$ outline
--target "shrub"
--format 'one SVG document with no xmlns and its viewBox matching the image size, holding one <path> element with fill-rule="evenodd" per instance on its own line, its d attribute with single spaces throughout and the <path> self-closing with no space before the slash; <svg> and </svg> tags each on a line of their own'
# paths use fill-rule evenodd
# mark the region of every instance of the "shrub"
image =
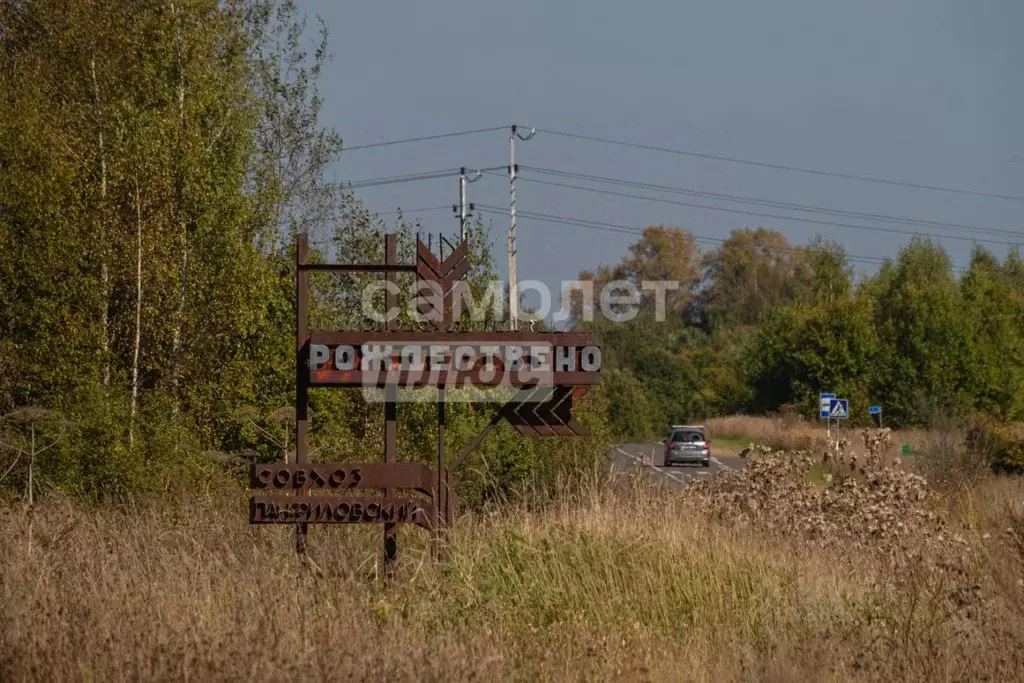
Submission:
<svg viewBox="0 0 1024 683">
<path fill-rule="evenodd" d="M 1005 473 L 1024 473 L 1024 440 L 1011 428 L 987 416 L 973 418 L 968 428 L 965 441 L 967 450 L 986 461 L 993 471 Z"/>
</svg>

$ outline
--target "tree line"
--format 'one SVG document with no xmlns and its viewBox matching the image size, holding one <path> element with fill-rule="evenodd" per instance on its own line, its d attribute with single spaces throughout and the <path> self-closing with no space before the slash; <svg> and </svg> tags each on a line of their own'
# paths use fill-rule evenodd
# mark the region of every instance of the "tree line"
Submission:
<svg viewBox="0 0 1024 683">
<path fill-rule="evenodd" d="M 401 260 L 411 260 L 418 223 L 380 220 L 346 187 L 325 182 L 324 172 L 345 148 L 338 133 L 320 123 L 319 79 L 329 63 L 327 26 L 317 25 L 319 41 L 306 51 L 307 21 L 293 0 L 0 0 L 0 492 L 15 495 L 58 491 L 105 499 L 185 487 L 240 459 L 280 460 L 294 451 L 295 235 L 309 233 L 313 258 L 381 262 L 385 232 L 397 233 Z M 668 296 L 669 319 L 656 322 L 650 297 L 632 322 L 575 321 L 603 333 L 606 368 L 601 386 L 588 394 L 579 413 L 594 435 L 589 439 L 524 439 L 506 425 L 494 431 L 457 477 L 464 501 L 483 506 L 528 488 L 541 493 L 606 456 L 615 440 L 630 434 L 659 433 L 671 421 L 738 412 L 765 412 L 791 402 L 809 410 L 819 389 L 834 389 L 860 406 L 879 402 L 899 424 L 924 424 L 936 410 L 980 410 L 1010 421 L 1021 418 L 1023 273 L 1017 251 L 1001 261 L 978 249 L 966 273 L 955 277 L 947 255 L 935 245 L 917 240 L 872 276 L 856 280 L 840 248 L 823 242 L 797 248 L 769 229 L 735 231 L 720 248 L 702 254 L 686 230 L 648 228 L 619 264 L 581 275 L 588 279 L 677 280 L 686 286 Z M 383 407 L 354 390 L 317 389 L 311 393 L 311 457 L 315 460 L 378 461 L 383 443 Z M 363 329 L 360 294 L 374 274 L 312 275 L 311 328 Z M 437 416 L 430 402 L 399 406 L 399 459 L 432 463 Z M 450 404 L 446 434 L 449 449 L 461 448 L 490 418 L 492 405 Z M 494 276 L 491 246 L 479 221 L 471 227 L 471 285 L 480 291 Z"/>
<path fill-rule="evenodd" d="M 679 280 L 683 285 L 668 301 L 667 320 L 656 321 L 654 297 L 644 298 L 636 318 L 619 324 L 597 316 L 587 323 L 577 309 L 578 325 L 602 331 L 612 369 L 605 376 L 613 425 L 634 435 L 660 434 L 669 423 L 737 413 L 767 413 L 791 405 L 807 416 L 817 415 L 818 392 L 832 391 L 851 400 L 852 424 L 868 424 L 867 406 L 881 404 L 890 426 L 926 426 L 939 417 L 983 414 L 1007 423 L 1024 419 L 1024 263 L 1015 247 L 1001 261 L 981 246 L 974 249 L 969 265 L 959 274 L 942 246 L 918 236 L 871 274 L 857 277 L 842 247 L 819 238 L 805 246 L 792 246 L 779 232 L 763 228 L 734 230 L 719 247 L 701 254 L 691 232 L 657 225 L 646 229 L 618 264 L 580 273 L 580 278 L 593 280 L 596 286 L 616 280 Z"/>
<path fill-rule="evenodd" d="M 243 458 L 279 461 L 294 451 L 295 303 L 295 235 L 309 233 L 313 258 L 383 263 L 383 235 L 397 233 L 400 259 L 411 262 L 418 226 L 401 217 L 387 224 L 365 208 L 347 187 L 326 183 L 323 172 L 344 150 L 340 135 L 320 123 L 319 79 L 329 62 L 327 27 L 317 26 L 319 41 L 307 52 L 307 19 L 292 0 L 0 0 L 0 489 L 15 494 L 61 491 L 104 499 L 185 486 Z M 601 444 L 610 443 L 600 391 L 595 391 L 581 417 L 593 427 L 590 447 L 562 439 L 524 439 L 505 426 L 493 433 L 459 476 L 462 499 L 480 506 L 528 486 L 552 486 L 559 472 L 607 450 Z M 318 389 L 311 392 L 311 459 L 376 462 L 383 456 L 383 407 L 355 390 Z M 311 329 L 364 329 L 360 294 L 374 274 L 312 274 Z M 427 403 L 400 405 L 399 459 L 431 462 L 436 456 L 436 410 Z M 447 410 L 448 449 L 460 447 L 490 419 L 491 406 L 454 403 Z M 473 287 L 493 279 L 490 246 L 479 223 L 470 228 Z"/>
</svg>

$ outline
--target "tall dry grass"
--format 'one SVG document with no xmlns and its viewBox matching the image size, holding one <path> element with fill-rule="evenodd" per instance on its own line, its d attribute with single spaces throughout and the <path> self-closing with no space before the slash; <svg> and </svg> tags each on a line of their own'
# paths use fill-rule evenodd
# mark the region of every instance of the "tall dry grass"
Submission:
<svg viewBox="0 0 1024 683">
<path fill-rule="evenodd" d="M 709 419 L 704 423 L 711 438 L 727 438 L 765 444 L 775 449 L 819 451 L 826 447 L 826 427 L 824 423 L 812 420 L 793 414 L 778 416 L 751 416 L 739 415 Z M 898 445 L 909 444 L 913 453 L 926 451 L 937 437 L 934 430 L 893 430 L 893 441 Z M 841 438 L 858 439 L 857 435 L 863 430 L 842 426 L 840 433 Z M 832 429 L 834 435 L 836 427 L 833 422 Z"/>
<path fill-rule="evenodd" d="M 650 493 L 646 484 L 623 490 L 595 486 L 537 510 L 514 505 L 485 516 L 459 518 L 449 559 L 439 568 L 431 564 L 424 532 L 403 530 L 398 581 L 385 590 L 377 575 L 381 528 L 311 528 L 311 567 L 294 558 L 291 529 L 247 526 L 245 492 L 233 488 L 186 500 L 144 503 L 131 509 L 88 508 L 59 498 L 38 505 L 31 518 L 19 507 L 2 507 L 0 559 L 0 678 L 13 681 L 220 680 L 694 680 L 698 681 L 1013 680 L 1024 670 L 1024 591 L 1019 582 L 1024 554 L 1024 488 L 1018 480 L 986 481 L 960 496 L 949 525 L 968 542 L 955 548 L 966 557 L 945 575 L 932 571 L 952 561 L 941 545 L 929 551 L 928 561 L 894 573 L 885 553 L 842 543 L 811 543 L 798 525 L 762 525 L 746 505 L 712 507 L 700 491 Z M 965 582 L 978 596 L 962 608 L 948 601 Z M 753 491 L 767 485 L 758 472 L 783 470 L 753 467 L 746 486 Z"/>
</svg>

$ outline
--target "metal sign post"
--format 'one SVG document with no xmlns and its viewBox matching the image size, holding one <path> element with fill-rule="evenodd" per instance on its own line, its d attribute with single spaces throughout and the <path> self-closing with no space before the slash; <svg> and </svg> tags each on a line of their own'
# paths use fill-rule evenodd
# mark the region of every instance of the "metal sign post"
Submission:
<svg viewBox="0 0 1024 683">
<path fill-rule="evenodd" d="M 504 419 L 525 436 L 588 436 L 588 430 L 572 416 L 572 409 L 591 386 L 598 385 L 601 367 L 600 341 L 597 335 L 575 332 L 459 331 L 459 321 L 470 263 L 468 241 L 464 240 L 441 260 L 417 237 L 415 264 L 398 265 L 396 235 L 385 235 L 385 264 L 309 264 L 308 235 L 298 234 L 296 256 L 297 276 L 296 407 L 297 429 L 296 462 L 251 465 L 250 488 L 271 492 L 254 494 L 250 500 L 250 524 L 296 524 L 296 551 L 301 555 L 307 548 L 308 523 L 384 524 L 384 569 L 392 576 L 397 558 L 397 524 L 411 523 L 432 531 L 436 558 L 443 556 L 443 531 L 452 528 L 454 506 L 451 473 L 478 447 L 490 430 Z M 311 387 L 341 387 L 384 390 L 384 463 L 309 463 L 308 393 Z M 384 273 L 388 282 L 384 329 L 353 331 L 309 331 L 309 271 Z M 435 470 L 419 463 L 397 463 L 397 409 L 399 388 L 437 387 L 438 438 Z M 484 402 L 501 403 L 488 425 L 462 449 L 451 468 L 445 461 L 446 402 L 450 391 L 458 389 L 505 389 Z M 417 309 L 422 320 L 403 331 L 397 313 L 396 275 L 403 272 L 416 274 Z M 382 489 L 383 496 L 358 498 L 347 495 L 353 489 Z"/>
<path fill-rule="evenodd" d="M 839 450 L 841 425 L 843 420 L 849 419 L 848 399 L 830 398 L 829 419 L 835 419 L 837 423 L 836 436 L 836 455 L 838 456 Z"/>
<path fill-rule="evenodd" d="M 882 410 L 881 406 L 877 405 L 869 406 L 869 414 L 873 415 L 877 415 L 878 419 L 878 423 L 879 429 L 883 428 L 882 414 Z"/>
<path fill-rule="evenodd" d="M 831 401 L 837 396 L 833 393 L 819 393 L 819 417 L 826 420 L 826 424 L 827 444 L 831 445 L 830 414 Z"/>
</svg>

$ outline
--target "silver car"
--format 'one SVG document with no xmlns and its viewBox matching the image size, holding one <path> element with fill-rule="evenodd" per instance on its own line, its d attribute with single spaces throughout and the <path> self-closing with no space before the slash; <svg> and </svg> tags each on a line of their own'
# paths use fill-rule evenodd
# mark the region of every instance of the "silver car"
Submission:
<svg viewBox="0 0 1024 683">
<path fill-rule="evenodd" d="M 705 467 L 709 467 L 711 459 L 710 442 L 706 437 L 704 430 L 700 427 L 679 427 L 672 429 L 665 444 L 664 465 L 667 467 L 675 464 L 698 463 Z"/>
</svg>

